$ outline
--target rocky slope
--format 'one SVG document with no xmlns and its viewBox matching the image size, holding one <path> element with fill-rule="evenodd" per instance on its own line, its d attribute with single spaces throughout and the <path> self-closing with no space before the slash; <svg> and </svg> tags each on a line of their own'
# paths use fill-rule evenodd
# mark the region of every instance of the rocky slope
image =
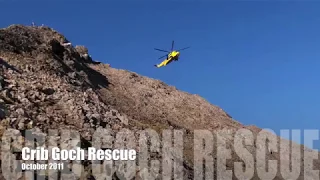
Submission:
<svg viewBox="0 0 320 180">
<path fill-rule="evenodd" d="M 126 128 L 137 132 L 144 129 L 151 128 L 159 132 L 164 129 L 179 129 L 184 131 L 184 149 L 183 172 L 185 179 L 194 179 L 194 153 L 193 137 L 195 129 L 205 129 L 214 132 L 225 129 L 230 133 L 242 128 L 250 130 L 255 136 L 262 130 L 253 126 L 247 127 L 236 121 L 220 108 L 211 104 L 201 97 L 177 90 L 175 87 L 169 86 L 160 81 L 145 77 L 129 71 L 111 68 L 101 63 L 94 62 L 88 54 L 88 50 L 82 46 L 73 47 L 65 37 L 49 27 L 33 27 L 18 25 L 14 25 L 0 30 L 0 136 L 10 128 L 17 130 L 12 133 L 24 132 L 28 129 L 36 128 L 46 133 L 49 129 L 73 129 L 80 133 L 83 149 L 91 145 L 93 133 L 99 128 L 109 129 L 116 132 Z M 307 173 L 304 177 L 303 168 L 303 153 L 301 160 L 297 154 L 292 153 L 293 157 L 298 159 L 302 164 L 299 179 L 317 179 L 313 174 Z M 81 175 L 81 179 L 93 179 L 97 178 L 90 172 L 91 166 L 86 162 L 85 170 Z M 281 160 L 279 151 L 267 151 L 267 160 Z M 226 162 L 227 169 L 234 169 L 233 161 L 241 161 L 237 154 L 232 153 L 232 158 Z M 230 149 L 234 152 L 233 136 L 227 140 Z M 246 148 L 255 156 L 255 147 L 260 145 L 254 144 Z M 276 179 L 283 179 L 278 162 L 278 171 Z M 313 169 L 319 169 L 320 165 L 319 161 L 314 161 Z M 292 145 L 304 151 L 312 152 L 302 146 Z M 214 143 L 213 157 L 217 158 L 216 151 L 217 144 Z M 152 158 L 161 158 L 161 153 L 157 154 L 152 154 Z M 290 154 L 290 148 L 284 150 L 284 154 Z M 259 179 L 256 171 L 253 179 Z M 138 144 L 138 132 L 135 137 Z M 282 162 L 291 163 L 284 159 Z M 121 178 L 114 175 L 114 179 Z M 260 159 L 259 155 L 255 160 Z M 2 168 L 4 163 L 2 158 Z"/>
</svg>

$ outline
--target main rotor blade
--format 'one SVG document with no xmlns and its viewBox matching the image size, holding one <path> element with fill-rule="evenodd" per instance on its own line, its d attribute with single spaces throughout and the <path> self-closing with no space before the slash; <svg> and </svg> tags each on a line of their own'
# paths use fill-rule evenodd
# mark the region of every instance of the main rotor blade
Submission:
<svg viewBox="0 0 320 180">
<path fill-rule="evenodd" d="M 155 48 L 153 49 L 164 52 L 170 52 L 165 50 Z"/>
<path fill-rule="evenodd" d="M 172 44 L 171 51 L 173 51 L 174 45 L 174 41 L 172 41 Z"/>
<path fill-rule="evenodd" d="M 189 48 L 191 47 L 185 47 L 187 48 L 183 48 L 176 51 L 181 51 Z"/>
<path fill-rule="evenodd" d="M 165 55 L 159 58 L 159 59 L 163 58 L 168 56 L 169 55 Z"/>
</svg>

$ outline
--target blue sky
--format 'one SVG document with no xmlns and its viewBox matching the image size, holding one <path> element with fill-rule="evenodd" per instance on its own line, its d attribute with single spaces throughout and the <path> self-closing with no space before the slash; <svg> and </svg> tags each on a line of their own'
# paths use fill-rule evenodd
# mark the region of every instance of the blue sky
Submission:
<svg viewBox="0 0 320 180">
<path fill-rule="evenodd" d="M 61 32 L 74 44 L 79 44 L 87 46 L 92 57 L 97 60 L 106 63 L 110 63 L 112 67 L 133 71 L 145 76 L 161 80 L 181 90 L 200 95 L 213 104 L 221 107 L 237 120 L 246 125 L 254 124 L 259 127 L 272 129 L 278 133 L 280 129 L 319 129 L 320 125 L 320 85 L 319 81 L 320 73 L 320 2 L 264 2 L 253 1 L 243 2 L 201 1 L 103 1 L 71 1 L 62 3 L 63 1 L 26 1 L 2 0 L 0 14 L 1 18 L 0 26 L 5 27 L 11 24 L 29 24 L 33 21 L 39 24 L 45 24 Z M 164 54 L 152 48 L 170 49 L 171 40 L 175 40 L 175 48 L 192 47 L 182 52 L 180 61 L 158 70 L 153 65 L 161 61 L 157 59 Z"/>
</svg>

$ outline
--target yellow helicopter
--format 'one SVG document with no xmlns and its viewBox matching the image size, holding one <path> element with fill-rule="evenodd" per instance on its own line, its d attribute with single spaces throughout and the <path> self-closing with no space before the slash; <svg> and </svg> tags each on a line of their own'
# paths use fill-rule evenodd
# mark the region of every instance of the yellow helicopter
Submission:
<svg viewBox="0 0 320 180">
<path fill-rule="evenodd" d="M 174 45 L 174 41 L 172 41 L 171 51 L 170 52 L 165 50 L 155 48 L 155 50 L 161 51 L 163 52 L 167 52 L 168 54 L 159 58 L 160 59 L 166 57 L 167 57 L 166 59 L 159 64 L 154 65 L 155 67 L 160 68 L 160 67 L 165 66 L 172 62 L 174 59 L 174 61 L 178 61 L 179 60 L 180 52 L 181 51 L 189 48 L 191 47 L 187 47 L 177 50 L 173 50 Z"/>
</svg>

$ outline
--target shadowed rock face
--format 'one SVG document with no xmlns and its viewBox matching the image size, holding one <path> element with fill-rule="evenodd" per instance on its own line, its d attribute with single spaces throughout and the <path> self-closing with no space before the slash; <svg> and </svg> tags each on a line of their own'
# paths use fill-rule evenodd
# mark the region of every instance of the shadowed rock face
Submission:
<svg viewBox="0 0 320 180">
<path fill-rule="evenodd" d="M 226 137 L 227 148 L 231 149 L 231 156 L 225 165 L 228 170 L 234 170 L 234 162 L 242 162 L 238 154 L 246 151 L 233 143 L 245 139 L 243 134 L 240 139 L 234 134 L 236 130 L 241 129 L 248 130 L 249 139 L 251 132 L 254 140 L 261 130 L 254 126 L 245 126 L 236 121 L 220 108 L 211 104 L 199 96 L 180 91 L 157 80 L 141 76 L 132 72 L 111 68 L 101 63 L 97 63 L 83 55 L 88 53 L 87 47 L 79 46 L 62 46 L 69 41 L 62 35 L 48 27 L 34 27 L 15 25 L 0 30 L 0 134 L 7 132 L 9 127 L 13 133 L 22 133 L 29 129 L 38 129 L 45 133 L 50 129 L 71 129 L 79 132 L 82 142 L 80 146 L 84 149 L 91 145 L 93 133 L 100 129 L 107 129 L 115 133 L 124 129 L 133 130 L 137 151 L 139 131 L 150 128 L 160 133 L 165 129 L 181 130 L 184 134 L 184 157 L 182 162 L 184 179 L 192 179 L 198 175 L 196 170 L 201 167 L 194 166 L 194 159 L 204 153 L 194 150 L 195 146 L 194 142 L 195 130 L 206 130 L 221 134 L 221 137 Z M 299 179 L 315 179 L 314 174 L 308 173 L 304 176 L 303 169 L 304 158 L 303 153 L 312 151 L 293 143 L 293 147 L 302 152 L 300 158 L 296 150 L 292 154 L 301 164 Z M 280 157 L 279 145 L 277 150 L 266 151 L 266 160 L 278 160 L 278 167 L 274 166 L 270 168 L 278 169 L 275 179 L 283 179 L 279 166 L 279 161 L 290 163 L 282 156 Z M 214 168 L 219 160 L 218 144 L 222 142 L 220 136 L 207 135 L 203 138 L 213 141 L 213 150 Z M 248 151 L 253 154 L 255 163 L 264 157 L 256 154 L 256 149 L 262 147 L 262 144 L 252 142 L 246 146 Z M 94 179 L 94 175 L 90 172 L 91 166 L 85 161 L 85 171 L 82 175 L 82 179 Z M 163 153 L 151 154 L 151 158 L 163 158 Z M 290 154 L 291 148 L 282 148 L 282 154 Z M 173 158 L 179 159 L 178 151 L 172 150 Z M 314 161 L 313 169 L 319 169 L 319 161 Z M 105 137 L 104 133 L 98 133 L 97 137 Z M 259 179 L 256 171 L 252 179 Z M 248 166 L 254 167 L 254 162 L 248 162 Z M 269 135 L 279 141 L 279 137 Z M 226 155 L 226 150 L 219 157 Z M 231 134 L 228 139 L 226 134 Z M 163 143 L 159 143 L 162 148 Z M 294 171 L 299 171 L 299 167 Z"/>
</svg>

